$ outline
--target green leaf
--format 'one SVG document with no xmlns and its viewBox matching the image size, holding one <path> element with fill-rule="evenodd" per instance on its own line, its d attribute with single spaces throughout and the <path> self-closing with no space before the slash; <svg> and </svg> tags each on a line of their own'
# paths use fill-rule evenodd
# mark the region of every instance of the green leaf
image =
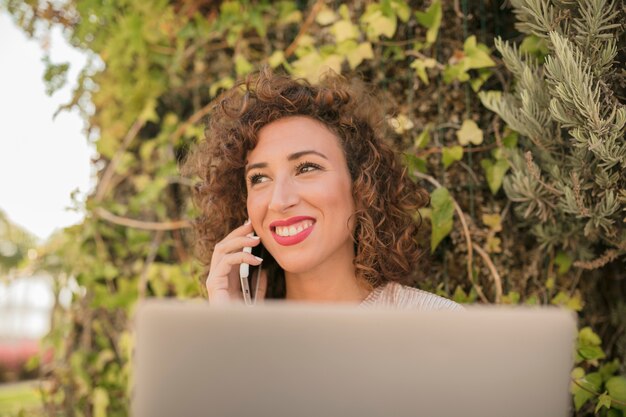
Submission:
<svg viewBox="0 0 626 417">
<path fill-rule="evenodd" d="M 463 148 L 457 145 L 452 147 L 444 147 L 442 150 L 442 161 L 445 169 L 447 169 L 453 162 L 462 160 L 463 154 Z"/>
<path fill-rule="evenodd" d="M 579 331 L 577 340 L 576 361 L 577 363 L 584 360 L 589 361 L 593 361 L 607 357 L 601 347 L 601 338 L 595 333 L 594 333 L 590 327 L 585 327 Z"/>
<path fill-rule="evenodd" d="M 623 403 L 626 403 L 626 376 L 616 376 L 611 378 L 607 381 L 605 385 L 607 389 L 609 395 L 614 399 Z M 623 408 L 626 409 L 626 407 Z"/>
<path fill-rule="evenodd" d="M 446 65 L 443 72 L 443 79 L 446 84 L 450 84 L 455 80 L 462 82 L 469 81 L 470 77 L 465 67 L 464 62 L 460 62 L 452 65 Z"/>
<path fill-rule="evenodd" d="M 566 253 L 561 251 L 559 251 L 555 258 L 554 262 L 558 266 L 558 270 L 557 271 L 558 275 L 562 275 L 568 272 L 571 266 L 573 261 L 571 257 Z"/>
<path fill-rule="evenodd" d="M 404 162 L 408 169 L 408 172 L 412 179 L 417 179 L 413 173 L 416 171 L 423 173 L 427 173 L 427 165 L 425 160 L 416 156 L 412 154 L 404 153 L 403 156 Z"/>
<path fill-rule="evenodd" d="M 431 239 L 431 254 L 435 250 L 439 243 L 451 232 L 453 225 L 454 205 L 448 190 L 444 187 L 439 187 L 431 195 L 431 206 L 432 210 L 431 219 L 432 228 Z"/>
<path fill-rule="evenodd" d="M 410 19 L 410 12 L 411 10 L 409 5 L 403 0 L 392 0 L 391 5 L 396 14 L 401 21 L 405 23 Z"/>
<path fill-rule="evenodd" d="M 602 382 L 601 376 L 597 373 L 592 373 L 585 375 L 583 368 L 575 368 L 571 374 L 572 378 L 576 380 L 577 384 L 572 382 L 570 386 L 570 391 L 573 395 L 575 409 L 578 411 L 586 402 L 595 397 L 595 395 L 591 392 L 599 392 L 601 388 Z M 585 388 L 581 388 L 580 384 Z"/>
<path fill-rule="evenodd" d="M 234 58 L 236 74 L 240 77 L 248 74 L 253 71 L 254 67 L 242 54 L 236 54 Z"/>
<path fill-rule="evenodd" d="M 428 44 L 431 44 L 435 42 L 440 26 L 442 18 L 442 9 L 440 0 L 435 0 L 428 9 L 424 12 L 416 11 L 415 13 L 417 20 L 420 24 L 428 29 L 426 39 Z"/>
<path fill-rule="evenodd" d="M 508 129 L 505 130 L 507 133 L 502 140 L 503 145 L 507 148 L 512 149 L 516 147 L 517 146 L 518 138 L 518 133 L 515 131 Z"/>
<path fill-rule="evenodd" d="M 466 69 L 477 69 L 495 66 L 495 62 L 490 58 L 488 50 L 483 44 L 477 44 L 475 34 L 466 39 L 464 46 L 464 51 L 465 55 L 464 60 Z"/>
<path fill-rule="evenodd" d="M 563 292 L 559 292 L 551 301 L 551 304 L 556 305 L 563 306 L 574 311 L 581 311 L 583 307 L 583 302 L 581 296 L 579 292 L 577 292 L 571 297 L 567 294 Z"/>
<path fill-rule="evenodd" d="M 374 55 L 371 44 L 370 42 L 363 42 L 357 46 L 357 48 L 347 54 L 348 63 L 353 70 L 366 59 L 373 59 Z"/>
<path fill-rule="evenodd" d="M 93 411 L 93 417 L 107 417 L 107 408 L 109 405 L 109 397 L 108 393 L 105 388 L 100 387 L 96 387 L 93 391 L 92 397 Z"/>
<path fill-rule="evenodd" d="M 474 121 L 470 119 L 465 119 L 462 124 L 461 129 L 456 132 L 457 138 L 459 142 L 463 147 L 471 143 L 475 145 L 480 145 L 483 141 L 483 132 Z"/>
<path fill-rule="evenodd" d="M 285 56 L 283 51 L 278 50 L 273 52 L 271 56 L 268 58 L 268 62 L 271 68 L 275 68 L 282 64 L 282 63 L 286 61 Z"/>
<path fill-rule="evenodd" d="M 494 161 L 490 159 L 481 159 L 481 165 L 485 173 L 486 179 L 491 192 L 495 195 L 498 191 L 501 188 L 504 176 L 510 167 L 506 159 L 501 159 Z"/>
<path fill-rule="evenodd" d="M 430 124 L 427 124 L 424 130 L 415 138 L 414 143 L 414 147 L 417 149 L 422 149 L 426 147 L 430 141 L 430 131 L 432 128 L 432 124 L 428 123 Z"/>
<path fill-rule="evenodd" d="M 608 409 L 610 409 L 611 405 L 611 397 L 605 392 L 606 393 L 602 393 L 598 398 L 598 401 L 596 405 L 595 411 L 596 415 L 600 409 L 604 407 Z"/>
<path fill-rule="evenodd" d="M 549 52 L 548 44 L 546 40 L 538 37 L 535 35 L 529 35 L 524 38 L 520 45 L 519 50 L 520 54 L 529 54 L 541 58 L 545 57 Z"/>
<path fill-rule="evenodd" d="M 604 364 L 599 368 L 598 372 L 602 375 L 603 381 L 607 381 L 619 370 L 620 366 L 620 362 L 616 359 L 612 361 Z"/>
<path fill-rule="evenodd" d="M 428 76 L 426 72 L 426 68 L 434 68 L 438 62 L 434 59 L 430 58 L 425 58 L 423 59 L 417 59 L 413 61 L 410 65 L 410 67 L 415 69 L 416 73 L 421 80 L 427 85 L 429 84 Z"/>
<path fill-rule="evenodd" d="M 578 338 L 579 342 L 585 345 L 593 346 L 597 346 L 601 345 L 601 340 L 599 336 L 589 327 L 585 327 L 579 331 Z"/>
</svg>

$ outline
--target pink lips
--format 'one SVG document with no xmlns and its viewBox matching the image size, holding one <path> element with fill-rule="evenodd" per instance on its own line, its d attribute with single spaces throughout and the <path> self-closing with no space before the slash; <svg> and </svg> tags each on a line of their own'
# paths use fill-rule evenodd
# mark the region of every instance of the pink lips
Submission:
<svg viewBox="0 0 626 417">
<path fill-rule="evenodd" d="M 295 235 L 291 236 L 280 236 L 276 234 L 275 230 L 277 226 L 283 227 L 288 226 L 305 220 L 309 220 L 316 221 L 312 217 L 304 216 L 296 216 L 285 220 L 278 220 L 271 223 L 270 227 L 272 235 L 278 244 L 285 246 L 289 246 L 297 244 L 301 242 L 308 237 L 313 230 L 315 224 L 303 230 Z"/>
</svg>

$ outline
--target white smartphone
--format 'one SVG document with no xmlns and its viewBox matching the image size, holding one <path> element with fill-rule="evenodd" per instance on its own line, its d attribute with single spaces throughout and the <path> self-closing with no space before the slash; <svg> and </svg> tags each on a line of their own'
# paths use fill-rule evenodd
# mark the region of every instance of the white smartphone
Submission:
<svg viewBox="0 0 626 417">
<path fill-rule="evenodd" d="M 240 266 L 240 282 L 244 300 L 245 304 L 249 306 L 254 305 L 257 299 L 259 283 L 260 283 L 261 270 L 261 266 L 257 267 L 256 276 L 256 285 L 254 293 L 254 297 L 251 296 L 249 276 L 250 274 L 250 265 L 247 263 L 241 263 Z M 252 254 L 253 247 L 244 247 L 243 252 Z M 247 236 L 251 237 L 255 236 L 254 232 L 253 232 Z M 260 256 L 262 257 L 263 249 L 262 247 Z"/>
</svg>

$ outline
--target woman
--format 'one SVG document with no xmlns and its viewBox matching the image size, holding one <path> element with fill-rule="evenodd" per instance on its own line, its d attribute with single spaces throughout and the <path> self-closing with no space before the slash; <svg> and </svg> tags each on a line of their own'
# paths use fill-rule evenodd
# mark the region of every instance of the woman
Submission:
<svg viewBox="0 0 626 417">
<path fill-rule="evenodd" d="M 374 97 L 337 75 L 328 75 L 317 85 L 275 74 L 266 68 L 225 94 L 210 116 L 206 139 L 192 154 L 186 165 L 186 172 L 201 177 L 193 198 L 203 213 L 196 223 L 200 258 L 210 267 L 206 284 L 210 303 L 226 303 L 243 299 L 238 274 L 242 263 L 261 267 L 257 298 L 282 298 L 301 301 L 354 303 L 424 309 L 457 309 L 458 303 L 400 284 L 412 281 L 420 252 L 416 238 L 418 226 L 414 218 L 417 209 L 428 203 L 428 194 L 411 181 L 389 145 L 385 144 L 384 116 Z M 248 253 L 253 246 L 261 258 Z"/>
</svg>

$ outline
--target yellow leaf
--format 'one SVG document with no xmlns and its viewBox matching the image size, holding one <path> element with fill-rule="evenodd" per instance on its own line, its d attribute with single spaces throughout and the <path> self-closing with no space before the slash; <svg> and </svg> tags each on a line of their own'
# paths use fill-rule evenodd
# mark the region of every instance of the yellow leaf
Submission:
<svg viewBox="0 0 626 417">
<path fill-rule="evenodd" d="M 388 123 L 397 134 L 402 134 L 407 131 L 413 128 L 414 124 L 406 115 L 401 114 L 396 117 L 388 119 Z"/>
<path fill-rule="evenodd" d="M 428 76 L 425 69 L 428 68 L 432 68 L 436 66 L 437 60 L 430 58 L 425 58 L 423 59 L 417 59 L 413 61 L 410 65 L 410 67 L 415 69 L 418 76 L 427 86 L 429 82 Z"/>
<path fill-rule="evenodd" d="M 500 215 L 496 213 L 497 214 L 483 214 L 482 217 L 483 224 L 484 224 L 489 227 L 489 228 L 495 232 L 500 232 L 502 229 L 501 221 L 501 217 Z"/>
<path fill-rule="evenodd" d="M 358 31 L 356 27 L 350 21 L 346 20 L 341 20 L 334 23 L 330 30 L 335 37 L 337 43 L 341 42 L 345 40 L 352 39 L 356 39 L 358 36 Z"/>
<path fill-rule="evenodd" d="M 463 123 L 460 130 L 456 132 L 457 137 L 459 142 L 463 147 L 471 143 L 477 146 L 483 142 L 483 131 L 479 128 L 475 122 L 469 119 L 465 119 Z"/>
<path fill-rule="evenodd" d="M 322 26 L 326 26 L 338 20 L 339 16 L 332 10 L 326 7 L 325 7 L 321 10 L 320 10 L 315 19 L 318 24 Z"/>
<path fill-rule="evenodd" d="M 347 54 L 347 58 L 351 69 L 355 69 L 362 61 L 366 59 L 370 59 L 374 58 L 372 47 L 370 42 L 364 42 L 359 44 L 357 48 Z"/>
<path fill-rule="evenodd" d="M 271 68 L 275 68 L 282 64 L 285 60 L 285 57 L 283 51 L 274 51 L 274 53 L 268 58 L 268 62 L 271 67 Z"/>
<path fill-rule="evenodd" d="M 106 390 L 100 387 L 98 387 L 93 390 L 93 396 L 92 400 L 93 408 L 93 417 L 107 417 L 107 408 L 109 404 L 109 396 Z"/>
</svg>

